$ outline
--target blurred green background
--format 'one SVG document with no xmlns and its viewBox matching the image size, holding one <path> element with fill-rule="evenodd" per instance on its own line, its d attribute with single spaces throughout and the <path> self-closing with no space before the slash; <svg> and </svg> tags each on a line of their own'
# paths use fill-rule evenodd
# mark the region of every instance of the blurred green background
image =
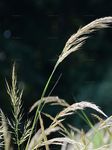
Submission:
<svg viewBox="0 0 112 150">
<path fill-rule="evenodd" d="M 11 79 L 11 71 L 13 62 L 16 61 L 18 75 L 19 87 L 24 89 L 23 101 L 26 112 L 34 102 L 40 98 L 43 89 L 48 78 L 59 55 L 63 49 L 65 43 L 70 36 L 74 33 L 81 27 L 92 21 L 97 18 L 108 16 L 112 16 L 112 0 L 43 0 L 12 0 L 8 1 L 4 0 L 0 0 L 0 104 L 2 109 L 9 112 L 9 98 L 6 92 L 5 77 L 9 82 Z M 50 91 L 60 75 L 62 74 L 61 78 L 53 91 L 51 95 L 55 95 L 65 99 L 70 103 L 78 101 L 86 100 L 91 101 L 95 103 L 101 107 L 105 112 L 108 115 L 112 114 L 112 45 L 112 29 L 108 29 L 99 31 L 92 36 L 81 49 L 67 58 L 60 66 L 57 70 L 55 74 L 51 83 L 48 91 Z"/>
</svg>

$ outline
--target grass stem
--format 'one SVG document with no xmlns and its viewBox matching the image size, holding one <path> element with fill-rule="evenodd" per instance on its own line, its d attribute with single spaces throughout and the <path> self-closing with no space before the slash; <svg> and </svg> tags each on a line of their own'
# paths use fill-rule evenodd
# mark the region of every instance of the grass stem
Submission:
<svg viewBox="0 0 112 150">
<path fill-rule="evenodd" d="M 44 105 L 44 102 L 42 105 L 43 98 L 45 95 L 50 82 L 52 78 L 57 67 L 57 66 L 56 64 L 49 78 L 48 79 L 48 80 L 45 86 L 41 96 L 40 103 L 37 108 L 34 118 L 33 123 L 31 130 L 30 137 L 29 135 L 28 141 L 26 146 L 26 150 L 28 150 L 28 146 L 30 142 L 31 137 L 33 133 L 34 128 L 36 124 L 39 114 L 39 112 L 43 109 Z"/>
</svg>

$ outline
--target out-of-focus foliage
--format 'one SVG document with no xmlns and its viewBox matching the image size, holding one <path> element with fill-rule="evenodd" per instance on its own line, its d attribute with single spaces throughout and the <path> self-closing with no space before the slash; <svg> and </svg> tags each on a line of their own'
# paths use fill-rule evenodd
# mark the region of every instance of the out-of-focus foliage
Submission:
<svg viewBox="0 0 112 150">
<path fill-rule="evenodd" d="M 33 1 L 26 0 L 22 1 L 22 0 L 11 1 L 1 0 L 0 3 L 0 88 L 0 104 L 5 110 L 5 104 L 8 103 L 8 97 L 6 96 L 5 85 L 5 77 L 10 79 L 11 66 L 16 59 L 17 69 L 18 67 L 19 86 L 23 88 L 24 86 L 24 98 L 26 109 L 37 100 L 40 96 L 47 79 L 52 70 L 58 55 L 59 55 L 63 48 L 64 44 L 69 37 L 82 26 L 97 18 L 108 16 L 112 16 L 112 1 L 110 0 L 52 0 L 31 0 Z M 85 44 L 81 50 L 67 59 L 60 67 L 57 71 L 55 75 L 54 80 L 52 80 L 51 87 L 53 86 L 61 73 L 62 73 L 61 79 L 52 94 L 53 95 L 57 95 L 64 98 L 69 100 L 74 98 L 74 101 L 85 100 L 90 100 L 101 106 L 104 111 L 109 114 L 111 110 L 112 94 L 111 90 L 112 86 L 112 30 L 110 29 L 106 30 L 100 31 L 94 34 Z"/>
</svg>

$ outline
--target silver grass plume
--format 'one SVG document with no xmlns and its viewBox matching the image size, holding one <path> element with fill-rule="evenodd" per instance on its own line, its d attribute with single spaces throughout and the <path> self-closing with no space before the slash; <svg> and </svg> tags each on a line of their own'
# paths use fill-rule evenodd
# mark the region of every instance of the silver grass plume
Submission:
<svg viewBox="0 0 112 150">
<path fill-rule="evenodd" d="M 56 69 L 58 65 L 69 55 L 73 52 L 74 52 L 80 49 L 80 48 L 89 37 L 91 34 L 92 33 L 100 29 L 108 28 L 110 25 L 111 23 L 112 25 L 112 17 L 110 16 L 111 17 L 106 17 L 98 19 L 95 20 L 85 26 L 81 28 L 74 34 L 70 37 L 66 43 L 64 48 L 61 54 L 60 55 L 58 60 L 55 66 Z"/>
</svg>

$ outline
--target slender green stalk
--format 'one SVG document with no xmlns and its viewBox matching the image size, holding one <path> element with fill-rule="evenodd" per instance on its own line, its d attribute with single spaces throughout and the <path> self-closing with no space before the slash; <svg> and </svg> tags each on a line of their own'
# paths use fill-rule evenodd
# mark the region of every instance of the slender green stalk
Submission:
<svg viewBox="0 0 112 150">
<path fill-rule="evenodd" d="M 16 141 L 17 143 L 16 142 L 18 149 L 19 150 L 20 150 L 19 137 L 18 131 L 18 127 L 19 121 L 18 123 L 18 118 L 15 118 L 16 125 L 15 123 L 16 127 L 15 128 L 16 139 L 18 140 Z"/>
<path fill-rule="evenodd" d="M 84 117 L 84 119 L 88 125 L 92 128 L 94 128 L 94 127 L 90 120 L 87 116 L 83 110 L 81 110 L 82 113 Z"/>
<path fill-rule="evenodd" d="M 97 136 L 98 134 L 99 139 L 102 140 L 102 138 L 98 130 L 97 131 L 97 127 L 96 129 L 93 124 L 91 122 L 88 117 L 83 110 L 82 113 L 86 121 L 91 128 L 91 130 L 92 128 L 94 132 Z"/>
<path fill-rule="evenodd" d="M 41 106 L 43 99 L 43 98 L 45 95 L 50 82 L 52 78 L 57 67 L 57 66 L 56 64 L 49 78 L 48 79 L 48 80 L 42 93 L 40 102 L 39 106 L 38 106 L 34 117 L 33 124 L 32 126 L 30 135 L 26 146 L 26 150 L 28 149 L 28 147 L 31 137 L 33 133 L 34 128 L 37 121 L 39 115 L 39 111 L 43 109 L 44 105 L 44 102 L 42 106 Z"/>
</svg>

